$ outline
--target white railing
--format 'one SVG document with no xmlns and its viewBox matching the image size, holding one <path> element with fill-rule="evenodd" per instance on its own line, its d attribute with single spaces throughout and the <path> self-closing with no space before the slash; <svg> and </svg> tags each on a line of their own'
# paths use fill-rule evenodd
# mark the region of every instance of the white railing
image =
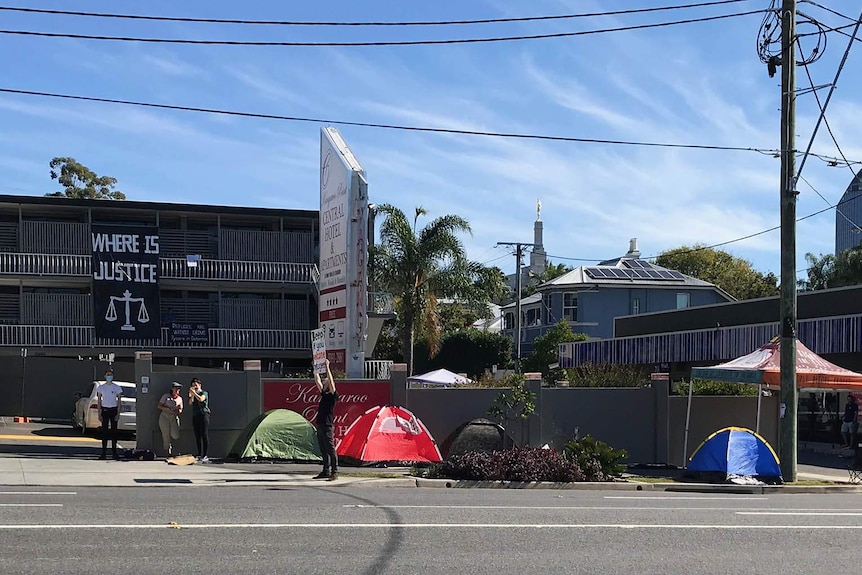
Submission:
<svg viewBox="0 0 862 575">
<path fill-rule="evenodd" d="M 223 260 L 201 259 L 194 267 L 190 267 L 186 259 L 176 258 L 161 258 L 161 277 L 173 279 L 191 279 L 293 283 L 313 283 L 317 268 L 315 264 L 276 262 Z"/>
<path fill-rule="evenodd" d="M 209 330 L 211 347 L 221 349 L 301 349 L 310 350 L 310 332 L 305 330 L 242 329 L 229 329 L 215 328 Z"/>
<path fill-rule="evenodd" d="M 386 380 L 390 379 L 391 367 L 394 361 L 390 360 L 375 360 L 365 360 L 364 367 L 364 379 Z"/>
<path fill-rule="evenodd" d="M 7 253 L 0 253 L 0 274 L 66 276 L 89 276 L 91 272 L 91 256 L 75 255 L 49 254 Z"/>
<path fill-rule="evenodd" d="M 222 260 L 202 259 L 192 268 L 184 258 L 160 258 L 160 277 L 170 279 L 190 279 L 236 281 L 248 281 L 290 283 L 315 283 L 319 274 L 316 264 L 300 263 Z M 9 253 L 0 253 L 0 274 L 51 276 L 91 276 L 91 255 Z"/>
<path fill-rule="evenodd" d="M 191 347 L 217 349 L 249 349 L 310 350 L 310 332 L 302 330 L 264 330 L 212 328 L 208 330 L 209 334 L 208 342 L 171 344 L 170 328 L 160 328 L 160 339 L 150 340 L 108 339 L 96 339 L 94 327 L 72 326 L 0 325 L 0 347 L 131 347 L 143 349 L 152 348 L 169 348 L 179 349 Z"/>
<path fill-rule="evenodd" d="M 394 313 L 394 298 L 392 294 L 384 292 L 368 292 L 368 310 L 370 313 L 387 314 Z"/>
</svg>

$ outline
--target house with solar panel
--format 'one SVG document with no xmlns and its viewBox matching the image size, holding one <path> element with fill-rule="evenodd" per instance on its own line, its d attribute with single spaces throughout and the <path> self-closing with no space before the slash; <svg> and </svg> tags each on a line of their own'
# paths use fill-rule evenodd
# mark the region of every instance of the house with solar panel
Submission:
<svg viewBox="0 0 862 575">
<path fill-rule="evenodd" d="M 728 293 L 711 283 L 654 264 L 640 257 L 636 239 L 632 239 L 626 255 L 592 265 L 580 266 L 567 273 L 539 286 L 536 293 L 521 300 L 521 357 L 532 353 L 532 342 L 561 320 L 566 320 L 575 332 L 584 333 L 592 339 L 614 338 L 614 319 L 618 317 L 736 301 Z M 516 301 L 502 307 L 503 333 L 514 337 Z"/>
</svg>

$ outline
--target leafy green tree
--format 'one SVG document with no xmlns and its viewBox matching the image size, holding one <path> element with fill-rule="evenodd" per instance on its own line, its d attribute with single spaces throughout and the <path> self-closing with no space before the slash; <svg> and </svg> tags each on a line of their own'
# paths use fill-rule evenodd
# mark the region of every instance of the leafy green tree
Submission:
<svg viewBox="0 0 862 575">
<path fill-rule="evenodd" d="M 416 208 L 412 224 L 401 210 L 391 205 L 378 206 L 378 213 L 386 216 L 380 228 L 380 243 L 374 246 L 370 255 L 370 274 L 378 290 L 390 293 L 394 296 L 403 355 L 408 365 L 408 375 L 413 373 L 415 340 L 418 334 L 426 339 L 432 357 L 439 351 L 442 332 L 438 299 L 453 298 L 469 309 L 486 310 L 488 301 L 498 301 L 506 291 L 505 279 L 497 268 L 489 268 L 468 260 L 462 243 L 457 234 L 471 232 L 468 220 L 456 215 L 447 215 L 435 219 L 422 229 L 417 229 L 418 219 L 427 213 L 421 207 Z"/>
<path fill-rule="evenodd" d="M 401 354 L 401 344 L 398 335 L 398 331 L 395 319 L 390 319 L 385 321 L 373 351 L 372 355 L 373 359 L 386 360 L 390 360 L 394 362 L 403 362 L 403 358 Z"/>
<path fill-rule="evenodd" d="M 753 269 L 752 264 L 747 260 L 733 256 L 726 251 L 706 247 L 700 243 L 690 247 L 684 246 L 662 252 L 656 259 L 656 264 L 711 283 L 719 287 L 737 299 L 742 300 L 779 295 L 778 278 L 772 273 L 764 274 Z"/>
<path fill-rule="evenodd" d="M 125 200 L 126 196 L 123 192 L 113 189 L 117 182 L 116 178 L 108 176 L 99 176 L 88 168 L 71 157 L 55 157 L 50 162 L 50 177 L 64 187 L 65 190 L 46 194 L 47 196 L 64 197 L 79 199 L 102 199 Z"/>
<path fill-rule="evenodd" d="M 523 362 L 523 370 L 531 372 L 541 372 L 544 378 L 548 378 L 550 371 L 549 365 L 558 362 L 559 354 L 559 347 L 561 343 L 584 341 L 589 338 L 583 333 L 574 333 L 566 320 L 561 320 L 549 330 L 534 340 L 533 345 L 533 351 Z"/>
<path fill-rule="evenodd" d="M 525 375 L 519 374 L 513 374 L 507 377 L 507 381 L 510 385 L 509 389 L 500 391 L 488 411 L 489 416 L 497 418 L 506 431 L 510 431 L 509 421 L 521 420 L 521 434 L 523 439 L 523 424 L 535 411 L 536 394 L 527 388 Z M 508 441 L 509 433 L 503 439 Z"/>
<path fill-rule="evenodd" d="M 807 280 L 798 280 L 798 287 L 806 291 L 822 290 L 832 286 L 833 272 L 836 257 L 831 254 L 816 256 L 810 252 L 804 256 L 808 264 L 807 275 Z"/>
<path fill-rule="evenodd" d="M 805 290 L 820 290 L 830 288 L 842 287 L 862 284 L 862 245 L 844 251 L 835 256 L 831 254 L 816 256 L 808 252 L 805 257 L 809 265 L 807 272 L 807 280 L 802 280 L 798 282 L 799 287 Z"/>
<path fill-rule="evenodd" d="M 542 284 L 561 276 L 573 269 L 571 266 L 567 266 L 561 263 L 559 264 L 554 264 L 549 261 L 543 273 L 533 278 L 533 280 L 526 286 L 522 290 L 521 297 L 527 297 L 537 291 L 537 287 Z"/>
<path fill-rule="evenodd" d="M 474 379 L 482 375 L 487 368 L 496 365 L 500 368 L 506 368 L 511 362 L 511 339 L 504 335 L 474 328 L 468 328 L 460 331 L 447 333 L 443 338 L 439 352 L 432 358 L 424 360 L 427 355 L 427 345 L 424 341 L 417 345 L 416 364 L 416 370 L 420 372 L 428 371 L 439 368 L 445 368 L 457 373 L 465 373 L 470 377 Z"/>
</svg>

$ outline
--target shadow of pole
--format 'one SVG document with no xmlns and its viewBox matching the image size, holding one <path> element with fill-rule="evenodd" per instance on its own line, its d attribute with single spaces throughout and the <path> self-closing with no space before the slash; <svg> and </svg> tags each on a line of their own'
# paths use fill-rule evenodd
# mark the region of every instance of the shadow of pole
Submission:
<svg viewBox="0 0 862 575">
<path fill-rule="evenodd" d="M 333 489 L 312 488 L 330 493 L 335 493 L 360 502 L 373 508 L 382 510 L 385 514 L 389 525 L 393 526 L 388 529 L 386 541 L 382 547 L 373 563 L 363 571 L 363 575 L 378 575 L 386 572 L 389 566 L 393 561 L 404 540 L 404 529 L 397 526 L 403 524 L 403 520 L 395 510 L 370 499 L 346 493 Z"/>
</svg>

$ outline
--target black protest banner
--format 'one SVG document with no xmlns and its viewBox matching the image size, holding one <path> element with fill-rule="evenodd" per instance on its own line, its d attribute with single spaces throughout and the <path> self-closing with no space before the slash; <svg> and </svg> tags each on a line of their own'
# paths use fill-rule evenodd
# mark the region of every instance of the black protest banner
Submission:
<svg viewBox="0 0 862 575">
<path fill-rule="evenodd" d="M 135 226 L 92 224 L 92 264 L 94 324 L 97 338 L 140 339 L 156 339 L 160 337 L 159 294 L 158 278 L 159 262 L 159 239 L 157 226 Z"/>
</svg>

